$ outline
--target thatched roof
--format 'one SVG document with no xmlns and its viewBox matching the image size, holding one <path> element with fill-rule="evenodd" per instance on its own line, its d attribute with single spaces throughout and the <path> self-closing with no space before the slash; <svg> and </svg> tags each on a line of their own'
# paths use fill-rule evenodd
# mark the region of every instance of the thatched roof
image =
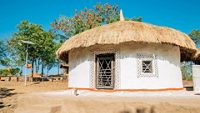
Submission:
<svg viewBox="0 0 200 113">
<path fill-rule="evenodd" d="M 191 55 L 193 55 L 196 51 L 196 47 L 194 43 L 190 38 L 189 36 L 181 32 L 171 28 L 158 26 L 141 22 L 129 21 L 119 21 L 113 23 L 98 27 L 91 29 L 76 35 L 65 41 L 62 45 L 57 51 L 56 53 L 58 58 L 63 59 L 64 59 L 66 54 L 71 50 L 76 48 L 93 46 L 94 45 L 98 44 L 102 45 L 107 44 L 119 44 L 128 42 L 132 43 L 150 43 L 169 44 L 173 45 L 178 46 L 181 48 L 181 56 L 187 58 L 182 60 L 190 60 Z"/>
<path fill-rule="evenodd" d="M 62 64 L 61 63 L 60 68 L 66 68 L 70 66 L 67 64 Z"/>
<path fill-rule="evenodd" d="M 193 58 L 193 60 L 195 64 L 199 64 L 200 66 L 200 48 L 198 48 L 196 53 Z"/>
</svg>

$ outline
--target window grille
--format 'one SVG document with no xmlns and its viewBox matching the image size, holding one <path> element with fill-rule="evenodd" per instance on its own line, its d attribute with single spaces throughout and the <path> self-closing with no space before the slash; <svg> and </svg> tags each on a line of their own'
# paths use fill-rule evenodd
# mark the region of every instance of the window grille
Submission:
<svg viewBox="0 0 200 113">
<path fill-rule="evenodd" d="M 153 72 L 152 67 L 152 61 L 150 60 L 145 60 L 143 61 L 142 62 L 142 72 L 145 73 L 152 73 Z"/>
<path fill-rule="evenodd" d="M 96 83 L 97 89 L 113 89 L 114 87 L 114 54 L 99 54 L 101 55 L 97 55 L 96 58 L 96 79 L 97 85 Z"/>
<path fill-rule="evenodd" d="M 137 54 L 137 70 L 138 72 L 137 77 L 158 77 L 157 61 L 157 56 L 153 54 Z"/>
</svg>

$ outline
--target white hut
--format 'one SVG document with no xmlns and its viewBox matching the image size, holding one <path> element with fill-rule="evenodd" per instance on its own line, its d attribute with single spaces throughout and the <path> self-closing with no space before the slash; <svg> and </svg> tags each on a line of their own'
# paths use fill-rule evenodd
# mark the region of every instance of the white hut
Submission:
<svg viewBox="0 0 200 113">
<path fill-rule="evenodd" d="M 97 91 L 100 90 L 124 91 L 153 90 L 182 90 L 183 88 L 181 71 L 180 66 L 180 61 L 189 60 L 195 55 L 196 49 L 194 42 L 185 34 L 181 32 L 171 28 L 157 26 L 141 22 L 127 21 L 120 21 L 91 29 L 79 34 L 72 37 L 68 40 L 58 49 L 57 53 L 57 57 L 65 61 L 69 60 L 69 76 L 68 87 L 72 88 Z"/>
</svg>

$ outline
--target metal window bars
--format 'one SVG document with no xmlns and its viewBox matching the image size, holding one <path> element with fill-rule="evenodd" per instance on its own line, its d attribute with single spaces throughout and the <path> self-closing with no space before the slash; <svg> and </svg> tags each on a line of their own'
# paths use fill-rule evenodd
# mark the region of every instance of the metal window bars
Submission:
<svg viewBox="0 0 200 113">
<path fill-rule="evenodd" d="M 104 55 L 97 55 L 96 70 L 97 76 L 96 83 L 97 81 L 96 87 L 97 85 L 97 89 L 113 89 L 114 87 L 114 55 L 112 54 L 106 54 Z"/>
<path fill-rule="evenodd" d="M 153 73 L 152 66 L 152 61 L 150 60 L 145 60 L 147 61 L 142 61 L 142 72 L 145 73 Z"/>
</svg>

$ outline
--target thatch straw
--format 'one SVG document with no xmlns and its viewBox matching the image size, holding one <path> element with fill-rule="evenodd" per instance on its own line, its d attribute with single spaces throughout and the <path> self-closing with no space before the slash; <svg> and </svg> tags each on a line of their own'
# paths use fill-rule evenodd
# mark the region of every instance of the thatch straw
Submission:
<svg viewBox="0 0 200 113">
<path fill-rule="evenodd" d="M 194 55 L 193 59 L 194 63 L 200 65 L 200 49 L 198 48 L 195 55 Z"/>
<path fill-rule="evenodd" d="M 128 42 L 137 42 L 154 43 L 169 44 L 177 46 L 179 46 L 181 49 L 182 54 L 186 54 L 189 52 L 193 52 L 190 54 L 194 54 L 196 51 L 196 47 L 194 43 L 190 38 L 190 37 L 183 33 L 174 29 L 170 28 L 157 26 L 141 22 L 127 21 L 119 21 L 117 22 L 102 26 L 91 29 L 84 32 L 76 35 L 72 37 L 63 43 L 63 45 L 58 49 L 56 53 L 58 57 L 59 58 L 63 59 L 62 57 L 72 49 L 83 47 L 87 47 L 98 44 L 104 45 L 105 44 L 118 44 Z"/>
</svg>

